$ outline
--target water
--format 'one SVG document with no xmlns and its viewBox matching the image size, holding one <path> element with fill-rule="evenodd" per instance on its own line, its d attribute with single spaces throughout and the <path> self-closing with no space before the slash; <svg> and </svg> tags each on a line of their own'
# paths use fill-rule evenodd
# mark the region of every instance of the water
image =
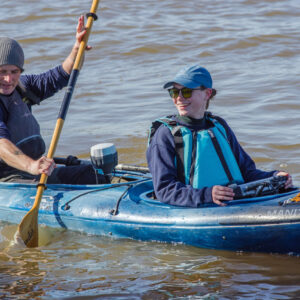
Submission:
<svg viewBox="0 0 300 300">
<path fill-rule="evenodd" d="M 1 272 L 0 286 L 4 295 L 24 299 L 166 299 L 295 299 L 299 294 L 299 284 L 298 258 L 282 255 L 250 254 L 200 249 L 188 246 L 138 242 L 127 240 L 123 241 L 82 235 L 72 232 L 56 232 L 56 236 L 49 245 L 34 249 L 20 249 L 8 246 L 7 242 L 2 243 L 3 249 L 0 255 L 2 264 L 0 268 Z M 16 228 L 12 226 L 6 226 L 6 236 L 10 235 Z"/>
<path fill-rule="evenodd" d="M 91 146 L 100 142 L 114 142 L 118 149 L 120 162 L 146 165 L 145 154 L 148 129 L 153 119 L 175 112 L 171 101 L 161 86 L 186 64 L 200 63 L 211 71 L 218 94 L 211 103 L 210 110 L 226 119 L 235 132 L 240 142 L 262 170 L 284 169 L 292 174 L 295 184 L 300 184 L 299 156 L 300 152 L 299 92 L 300 58 L 300 4 L 298 0 L 180 1 L 131 0 L 126 2 L 118 0 L 110 1 L 104 0 L 99 3 L 98 21 L 94 23 L 89 43 L 94 49 L 86 54 L 85 62 L 78 79 L 56 154 L 61 156 L 71 154 L 86 158 Z M 37 249 L 20 249 L 9 245 L 15 225 L 0 223 L 0 297 L 22 299 L 57 299 L 78 297 L 78 299 L 235 299 L 294 299 L 300 296 L 298 258 L 282 255 L 237 253 L 199 249 L 187 246 L 114 240 L 83 235 L 72 232 L 53 232 L 49 243 Z M 0 10 L 0 35 L 13 37 L 21 42 L 25 52 L 25 73 L 39 73 L 62 62 L 72 47 L 77 19 L 80 14 L 89 11 L 91 2 L 75 0 L 64 1 L 52 0 L 4 1 Z M 46 142 L 50 141 L 64 92 L 62 91 L 33 110 L 41 125 Z"/>
</svg>

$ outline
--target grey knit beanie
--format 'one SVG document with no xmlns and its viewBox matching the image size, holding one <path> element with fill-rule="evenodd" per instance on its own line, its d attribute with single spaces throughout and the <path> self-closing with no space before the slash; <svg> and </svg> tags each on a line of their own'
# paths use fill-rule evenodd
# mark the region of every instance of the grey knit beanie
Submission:
<svg viewBox="0 0 300 300">
<path fill-rule="evenodd" d="M 24 54 L 22 48 L 18 42 L 14 40 L 7 37 L 0 37 L 0 66 L 3 65 L 14 65 L 18 67 L 23 71 L 24 59 Z"/>
</svg>

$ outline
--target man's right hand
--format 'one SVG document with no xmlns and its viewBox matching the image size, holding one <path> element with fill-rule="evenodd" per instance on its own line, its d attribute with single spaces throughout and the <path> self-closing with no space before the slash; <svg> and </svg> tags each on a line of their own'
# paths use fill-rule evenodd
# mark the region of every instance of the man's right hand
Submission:
<svg viewBox="0 0 300 300">
<path fill-rule="evenodd" d="M 50 176 L 56 166 L 56 165 L 53 159 L 48 158 L 44 156 L 41 157 L 41 158 L 32 162 L 28 170 L 30 174 L 35 175 L 45 174 L 48 176 Z"/>
</svg>

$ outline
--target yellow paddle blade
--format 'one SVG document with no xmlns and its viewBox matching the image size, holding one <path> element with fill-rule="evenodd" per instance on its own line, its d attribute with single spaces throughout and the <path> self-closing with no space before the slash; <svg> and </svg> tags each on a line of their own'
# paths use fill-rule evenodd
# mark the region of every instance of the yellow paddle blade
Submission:
<svg viewBox="0 0 300 300">
<path fill-rule="evenodd" d="M 25 216 L 20 224 L 19 223 L 18 229 L 14 237 L 15 242 L 18 244 L 23 244 L 23 243 L 28 247 L 37 247 L 38 245 L 38 210 L 30 210 Z"/>
<path fill-rule="evenodd" d="M 47 180 L 47 175 L 43 174 L 41 176 L 40 182 L 38 186 L 36 195 L 35 200 L 33 206 L 27 214 L 26 214 L 21 222 L 18 227 L 18 231 L 16 232 L 15 239 L 17 242 L 21 239 L 23 240 L 24 244 L 28 247 L 37 247 L 38 245 L 38 212 L 41 200 L 43 195 L 45 184 Z"/>
</svg>

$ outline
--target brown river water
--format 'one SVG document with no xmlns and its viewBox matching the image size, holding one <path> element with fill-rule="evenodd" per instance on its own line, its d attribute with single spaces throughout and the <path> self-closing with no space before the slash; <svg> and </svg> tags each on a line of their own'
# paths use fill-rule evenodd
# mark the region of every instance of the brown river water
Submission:
<svg viewBox="0 0 300 300">
<path fill-rule="evenodd" d="M 148 129 L 153 119 L 175 112 L 171 100 L 161 86 L 186 64 L 200 63 L 211 71 L 218 94 L 211 104 L 210 110 L 226 119 L 235 132 L 240 142 L 262 170 L 283 169 L 292 173 L 295 185 L 300 185 L 300 123 L 299 119 L 300 103 L 300 0 L 191 0 L 187 1 L 171 0 L 158 1 L 152 0 L 104 0 L 99 3 L 98 21 L 94 23 L 89 43 L 94 48 L 85 55 L 85 62 L 78 79 L 56 154 L 62 156 L 71 154 L 88 159 L 91 145 L 103 142 L 114 142 L 118 150 L 119 162 L 146 165 L 145 154 Z M 42 229 L 42 237 L 48 242 L 36 249 L 25 249 L 10 245 L 16 225 L 0 223 L 0 299 L 300 299 L 300 257 L 272 254 L 242 253 L 208 250 L 188 246 L 110 239 L 65 231 Z M 60 63 L 72 47 L 77 19 L 80 14 L 89 12 L 91 1 L 2 0 L 0 10 L 0 35 L 13 37 L 21 43 L 25 52 L 25 73 L 39 73 Z M 41 125 L 44 137 L 49 145 L 64 92 L 62 91 L 33 110 Z"/>
</svg>

